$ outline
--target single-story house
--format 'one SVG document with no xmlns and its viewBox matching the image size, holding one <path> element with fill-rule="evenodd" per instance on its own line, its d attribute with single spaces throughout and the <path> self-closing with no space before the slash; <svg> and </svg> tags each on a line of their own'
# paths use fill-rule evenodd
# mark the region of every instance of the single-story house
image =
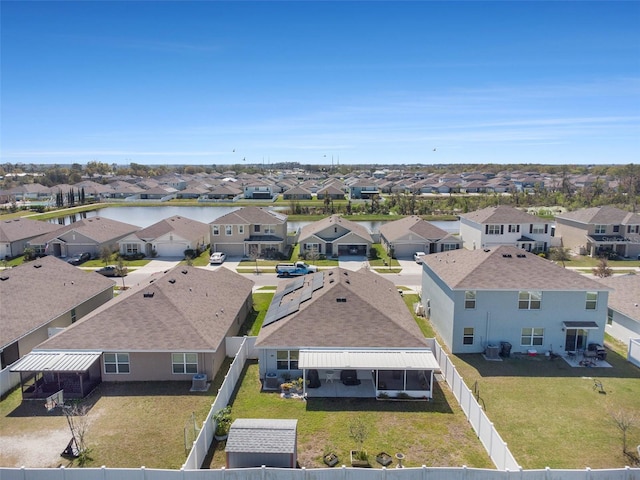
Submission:
<svg viewBox="0 0 640 480">
<path fill-rule="evenodd" d="M 380 228 L 380 242 L 389 254 L 393 249 L 394 258 L 411 258 L 415 252 L 424 252 L 428 254 L 457 249 L 462 247 L 462 240 L 455 236 L 415 215 L 411 215 L 398 220 L 384 223 Z"/>
<path fill-rule="evenodd" d="M 392 282 L 369 270 L 349 271 L 339 267 L 280 282 L 270 305 L 255 345 L 259 361 L 259 370 L 264 389 L 278 389 L 282 379 L 300 377 L 304 379 L 305 394 L 309 397 L 373 397 L 403 393 L 413 397 L 430 398 L 432 394 L 433 373 L 439 369 L 438 364 L 418 326 Z"/>
<path fill-rule="evenodd" d="M 175 215 L 124 237 L 118 241 L 119 252 L 124 255 L 142 253 L 146 256 L 151 256 L 155 253 L 158 257 L 184 257 L 186 249 L 201 252 L 210 244 L 210 229 L 208 224 L 187 218 Z"/>
<path fill-rule="evenodd" d="M 298 241 L 300 248 L 300 254 L 305 254 L 309 252 L 314 252 L 325 255 L 328 257 L 336 255 L 368 255 L 373 241 L 371 235 L 363 225 L 343 218 L 339 215 L 332 215 L 323 219 L 304 226 L 301 230 Z"/>
<path fill-rule="evenodd" d="M 613 290 L 609 294 L 606 328 L 606 333 L 628 345 L 630 339 L 636 339 L 640 338 L 640 275 L 634 274 L 616 275 L 599 279 L 596 280 Z"/>
<path fill-rule="evenodd" d="M 225 447 L 226 459 L 226 468 L 258 468 L 262 466 L 281 468 L 297 468 L 297 420 L 293 419 L 236 419 L 231 425 Z"/>
<path fill-rule="evenodd" d="M 580 274 L 561 267 L 532 253 L 510 246 L 473 250 L 463 249 L 423 256 L 422 303 L 426 314 L 452 353 L 479 353 L 503 343 L 510 344 L 515 352 L 528 354 L 531 349 L 539 353 L 551 352 L 574 352 L 586 349 L 589 343 L 603 343 L 607 311 L 607 301 L 610 288 Z"/>
<path fill-rule="evenodd" d="M 29 394 L 35 396 L 64 388 L 65 398 L 82 397 L 102 381 L 120 382 L 129 381 L 192 381 L 195 374 L 210 380 L 214 377 L 228 353 L 225 346 L 225 338 L 236 334 L 252 309 L 252 281 L 226 268 L 210 270 L 181 265 L 154 276 L 138 288 L 127 291 L 64 331 L 42 343 L 30 354 L 12 366 L 12 371 L 21 372 L 26 379 L 32 379 Z M 68 371 L 65 366 L 74 364 L 65 360 L 79 353 L 86 354 L 81 371 Z M 50 362 L 52 356 L 61 360 L 52 366 Z M 81 389 L 77 381 L 80 376 L 83 380 Z"/>
<path fill-rule="evenodd" d="M 3 369 L 17 361 L 59 329 L 65 328 L 111 300 L 113 296 L 114 281 L 93 272 L 88 273 L 54 257 L 46 256 L 13 268 L 0 271 L 0 307 L 2 314 L 0 333 L 0 367 Z M 2 392 L 6 391 L 3 384 Z"/>
<path fill-rule="evenodd" d="M 283 194 L 283 200 L 310 200 L 312 197 L 312 192 L 305 188 L 301 186 L 296 186 L 286 190 Z"/>
<path fill-rule="evenodd" d="M 30 240 L 39 236 L 59 229 L 59 225 L 42 221 L 33 220 L 26 218 L 17 218 L 0 221 L 0 258 L 7 259 L 19 256 L 23 254 L 25 248 Z"/>
<path fill-rule="evenodd" d="M 54 231 L 32 239 L 27 243 L 39 254 L 52 255 L 56 257 L 68 257 L 85 252 L 89 253 L 94 257 L 99 257 L 102 248 L 107 247 L 113 251 L 118 251 L 118 240 L 140 229 L 140 227 L 102 217 L 89 217 L 61 227 Z"/>
</svg>

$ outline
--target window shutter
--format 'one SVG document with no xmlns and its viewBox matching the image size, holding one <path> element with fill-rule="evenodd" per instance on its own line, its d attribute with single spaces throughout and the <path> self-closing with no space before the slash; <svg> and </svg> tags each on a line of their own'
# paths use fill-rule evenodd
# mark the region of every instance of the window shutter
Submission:
<svg viewBox="0 0 640 480">
<path fill-rule="evenodd" d="M 547 234 L 548 232 L 548 224 L 545 224 L 545 226 L 544 233 Z"/>
<path fill-rule="evenodd" d="M 520 224 L 516 225 L 516 232 L 519 233 L 520 231 L 520 225 L 518 225 Z"/>
<path fill-rule="evenodd" d="M 501 225 L 500 228 L 500 233 L 501 235 L 504 234 L 504 225 Z"/>
<path fill-rule="evenodd" d="M 531 234 L 533 230 L 533 224 L 530 224 L 529 233 Z"/>
<path fill-rule="evenodd" d="M 485 234 L 488 234 L 489 225 L 485 225 Z"/>
</svg>

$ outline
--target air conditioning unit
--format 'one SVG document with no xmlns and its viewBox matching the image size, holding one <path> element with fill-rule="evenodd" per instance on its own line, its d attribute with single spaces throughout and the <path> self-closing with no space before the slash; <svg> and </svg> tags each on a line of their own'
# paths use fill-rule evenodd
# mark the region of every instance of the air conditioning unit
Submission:
<svg viewBox="0 0 640 480">
<path fill-rule="evenodd" d="M 198 374 L 195 374 L 192 379 L 192 385 L 191 390 L 194 391 L 205 391 L 208 389 L 207 380 L 207 375 L 202 373 Z"/>
</svg>

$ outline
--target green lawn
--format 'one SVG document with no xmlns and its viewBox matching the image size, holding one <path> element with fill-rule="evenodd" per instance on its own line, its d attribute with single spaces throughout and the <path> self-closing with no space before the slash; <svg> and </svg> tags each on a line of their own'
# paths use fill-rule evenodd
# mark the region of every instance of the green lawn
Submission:
<svg viewBox="0 0 640 480">
<path fill-rule="evenodd" d="M 405 454 L 407 466 L 466 466 L 482 468 L 495 468 L 448 388 L 441 388 L 437 383 L 434 387 L 434 399 L 429 402 L 410 402 L 380 401 L 373 399 L 309 399 L 305 401 L 293 398 L 282 398 L 279 393 L 260 392 L 257 362 L 250 361 L 245 368 L 240 387 L 232 404 L 232 418 L 282 418 L 298 420 L 298 461 L 300 465 L 309 468 L 326 467 L 322 462 L 322 455 L 330 450 L 338 454 L 341 463 L 350 466 L 349 451 L 359 447 L 349 435 L 349 424 L 355 418 L 360 418 L 368 426 L 369 434 L 363 444 L 373 467 L 381 468 L 375 461 L 375 455 L 383 450 L 393 456 L 397 451 Z M 217 468 L 224 466 L 224 442 L 215 442 L 206 467 Z"/>
<path fill-rule="evenodd" d="M 566 267 L 596 267 L 600 259 L 587 256 L 573 256 L 572 260 L 564 262 Z M 609 260 L 607 262 L 610 267 L 626 267 L 631 268 L 640 267 L 640 261 L 636 260 Z"/>
</svg>

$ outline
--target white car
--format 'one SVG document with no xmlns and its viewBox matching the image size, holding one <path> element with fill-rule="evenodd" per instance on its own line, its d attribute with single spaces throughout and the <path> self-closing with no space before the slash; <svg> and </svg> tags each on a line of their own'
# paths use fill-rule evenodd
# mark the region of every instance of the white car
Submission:
<svg viewBox="0 0 640 480">
<path fill-rule="evenodd" d="M 226 257 L 225 253 L 221 252 L 215 252 L 211 254 L 210 259 L 210 264 L 221 264 L 225 261 Z"/>
<path fill-rule="evenodd" d="M 422 258 L 420 257 L 427 255 L 425 254 L 427 253 L 419 251 L 421 252 L 415 252 L 413 257 L 415 262 L 419 264 L 423 263 L 422 262 Z"/>
</svg>

